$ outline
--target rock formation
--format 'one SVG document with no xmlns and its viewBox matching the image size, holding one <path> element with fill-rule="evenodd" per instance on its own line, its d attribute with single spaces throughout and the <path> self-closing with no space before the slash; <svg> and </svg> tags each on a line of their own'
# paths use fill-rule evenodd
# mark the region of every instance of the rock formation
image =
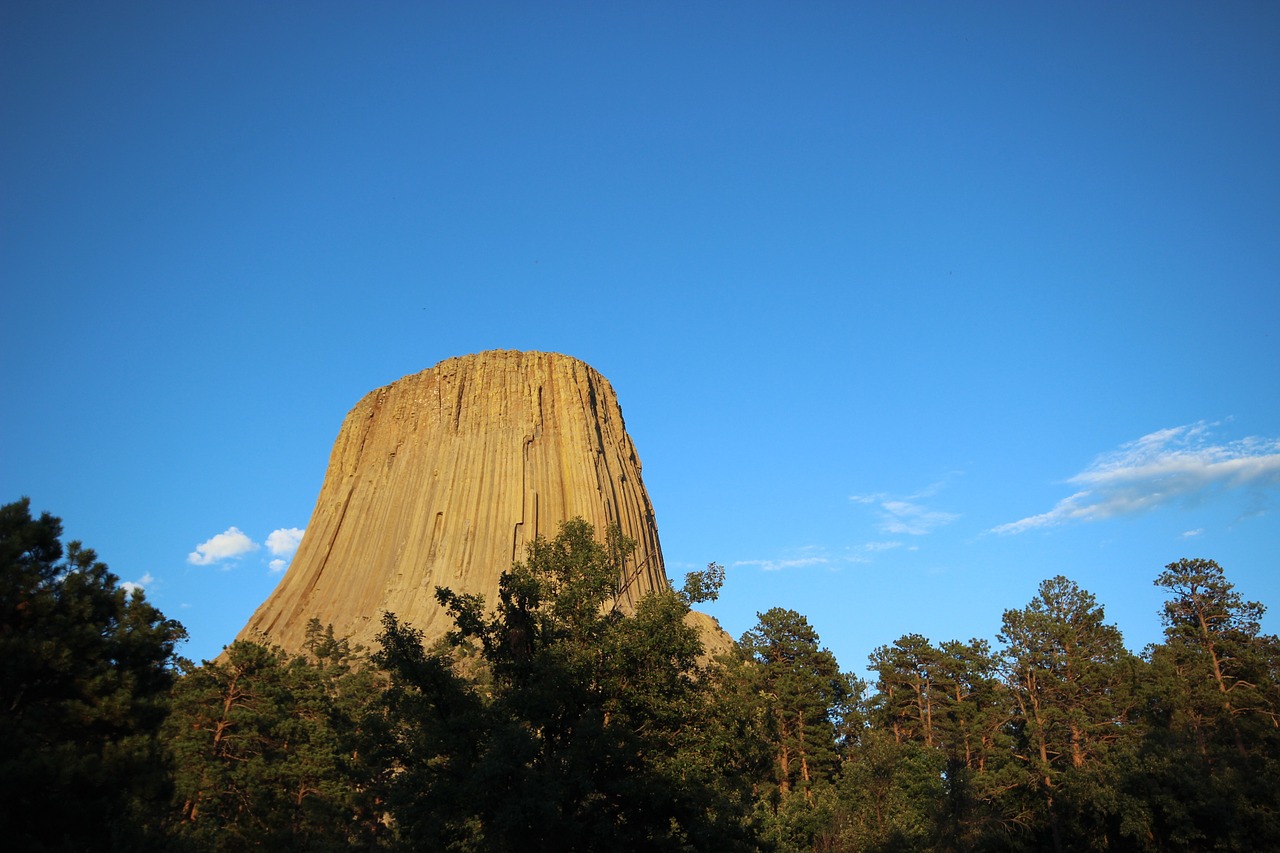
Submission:
<svg viewBox="0 0 1280 853">
<path fill-rule="evenodd" d="M 496 600 L 499 574 L 523 556 L 523 545 L 537 535 L 554 536 L 563 520 L 582 516 L 602 534 L 613 523 L 638 544 L 624 572 L 624 603 L 668 585 L 653 510 L 641 479 L 641 466 L 612 387 L 603 376 L 579 360 L 552 353 L 494 351 L 450 359 L 366 395 L 346 417 L 335 443 L 320 495 L 300 546 L 285 576 L 238 636 L 243 639 L 264 639 L 292 650 L 301 649 L 308 621 L 314 617 L 356 642 L 373 647 L 383 611 L 391 611 L 433 640 L 452 626 L 433 596 L 438 585 Z M 712 621 L 703 615 L 694 621 L 705 626 Z"/>
</svg>

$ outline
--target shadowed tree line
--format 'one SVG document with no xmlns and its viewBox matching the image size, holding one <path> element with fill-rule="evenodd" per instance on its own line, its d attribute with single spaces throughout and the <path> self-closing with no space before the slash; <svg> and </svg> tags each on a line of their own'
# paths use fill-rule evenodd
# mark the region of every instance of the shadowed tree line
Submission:
<svg viewBox="0 0 1280 853">
<path fill-rule="evenodd" d="M 718 565 L 690 575 L 683 589 L 652 593 L 632 612 L 615 606 L 621 565 L 632 545 L 615 532 L 601 544 L 585 521 L 568 521 L 554 539 L 540 539 L 501 578 L 497 602 L 437 589 L 455 628 L 429 648 L 414 627 L 387 613 L 376 650 L 361 650 L 314 621 L 299 655 L 259 643 L 235 642 L 215 661 L 195 666 L 174 653 L 184 633 L 77 542 L 62 546 L 59 519 L 32 515 L 26 499 L 0 509 L 0 835 L 21 850 L 390 850 L 1169 851 L 1280 849 L 1280 643 L 1259 631 L 1263 605 L 1244 600 L 1213 561 L 1188 558 L 1168 565 L 1154 582 L 1166 592 L 1163 641 L 1133 656 L 1093 595 L 1063 576 L 1046 580 L 1031 603 L 1005 612 L 993 644 L 906 635 L 873 651 L 866 681 L 843 671 L 802 614 L 778 608 L 764 611 L 731 653 L 710 661 L 685 617 L 693 603 L 714 599 L 724 578 Z"/>
</svg>

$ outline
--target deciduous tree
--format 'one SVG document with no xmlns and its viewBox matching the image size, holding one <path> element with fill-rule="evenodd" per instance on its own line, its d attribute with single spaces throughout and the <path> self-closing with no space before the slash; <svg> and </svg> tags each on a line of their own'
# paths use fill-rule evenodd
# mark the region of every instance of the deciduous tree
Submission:
<svg viewBox="0 0 1280 853">
<path fill-rule="evenodd" d="M 598 543 L 589 524 L 577 519 L 564 524 L 556 538 L 531 542 L 525 559 L 502 574 L 493 611 L 478 597 L 437 590 L 437 597 L 456 623 L 445 650 L 426 651 L 417 632 L 388 615 L 377 660 L 393 677 L 386 708 L 398 767 L 390 802 L 398 831 L 409 844 L 425 849 L 515 851 L 745 849 L 749 843 L 743 821 L 746 807 L 728 776 L 735 773 L 733 762 L 715 762 L 716 749 L 726 745 L 706 719 L 711 705 L 708 681 L 697 660 L 703 648 L 695 630 L 685 623 L 689 600 L 670 590 L 651 594 L 627 613 L 616 599 L 629 544 L 613 533 L 608 543 Z M 453 656 L 470 649 L 477 655 L 463 668 Z"/>
</svg>

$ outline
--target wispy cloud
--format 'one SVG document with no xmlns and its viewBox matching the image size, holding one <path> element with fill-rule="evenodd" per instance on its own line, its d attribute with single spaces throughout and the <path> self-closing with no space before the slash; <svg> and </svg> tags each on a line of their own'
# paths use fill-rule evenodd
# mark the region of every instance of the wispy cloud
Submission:
<svg viewBox="0 0 1280 853">
<path fill-rule="evenodd" d="M 921 504 L 908 501 L 887 501 L 880 504 L 883 511 L 881 528 L 885 533 L 918 536 L 927 534 L 938 528 L 954 521 L 959 517 L 957 514 L 929 509 Z"/>
<path fill-rule="evenodd" d="M 754 566 L 767 571 L 775 571 L 784 569 L 805 567 L 816 565 L 825 565 L 830 562 L 829 558 L 822 556 L 805 557 L 786 559 L 763 559 L 734 561 L 733 566 Z"/>
<path fill-rule="evenodd" d="M 257 550 L 260 546 L 236 527 L 232 526 L 227 530 L 196 546 L 195 550 L 188 555 L 188 562 L 195 565 L 208 565 L 226 560 L 237 559 L 248 553 Z"/>
<path fill-rule="evenodd" d="M 1264 489 L 1280 485 L 1280 440 L 1255 437 L 1215 444 L 1208 424 L 1200 423 L 1152 432 L 1094 460 L 1085 470 L 1066 481 L 1079 489 L 1048 511 L 992 528 L 993 533 L 1014 534 L 1076 521 L 1091 521 L 1139 513 L 1175 503 L 1194 503 L 1216 492 L 1246 488 Z"/>
<path fill-rule="evenodd" d="M 933 509 L 920 501 L 925 498 L 933 497 L 942 487 L 943 483 L 938 483 L 916 493 L 902 497 L 881 493 L 851 496 L 851 500 L 863 504 L 876 505 L 879 510 L 879 528 L 881 532 L 893 535 L 923 536 L 958 519 L 958 514 Z"/>
<path fill-rule="evenodd" d="M 946 478 L 914 493 L 904 496 L 885 493 L 872 493 L 849 496 L 851 501 L 873 507 L 878 518 L 877 526 L 887 537 L 833 549 L 822 545 L 810 545 L 794 549 L 778 557 L 735 561 L 731 565 L 737 567 L 755 567 L 764 571 L 775 571 L 823 566 L 834 572 L 851 565 L 872 563 L 875 559 L 873 555 L 898 549 L 914 552 L 918 548 L 892 536 L 923 536 L 959 518 L 958 514 L 938 510 L 926 504 L 926 500 L 937 495 L 957 471 Z"/>
</svg>

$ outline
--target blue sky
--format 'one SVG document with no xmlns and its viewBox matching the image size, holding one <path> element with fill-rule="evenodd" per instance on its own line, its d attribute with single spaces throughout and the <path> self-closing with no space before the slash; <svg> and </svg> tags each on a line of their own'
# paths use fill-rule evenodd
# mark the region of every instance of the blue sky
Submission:
<svg viewBox="0 0 1280 853">
<path fill-rule="evenodd" d="M 611 379 L 643 461 L 671 577 L 715 560 L 728 567 L 727 589 L 711 610 L 736 637 L 772 605 L 804 612 L 846 669 L 862 672 L 871 649 L 913 631 L 937 640 L 995 637 L 1003 610 L 1026 605 L 1042 579 L 1063 573 L 1094 593 L 1135 650 L 1159 638 L 1157 572 L 1183 555 L 1218 559 L 1244 596 L 1280 607 L 1280 7 L 1272 3 L 855 4 L 851 3 L 18 3 L 0 7 L 0 272 L 5 304 L 0 400 L 0 500 L 28 495 L 191 633 L 187 656 L 213 657 L 271 590 L 308 520 L 342 416 L 366 392 L 452 356 L 500 347 L 568 352 Z"/>
</svg>

